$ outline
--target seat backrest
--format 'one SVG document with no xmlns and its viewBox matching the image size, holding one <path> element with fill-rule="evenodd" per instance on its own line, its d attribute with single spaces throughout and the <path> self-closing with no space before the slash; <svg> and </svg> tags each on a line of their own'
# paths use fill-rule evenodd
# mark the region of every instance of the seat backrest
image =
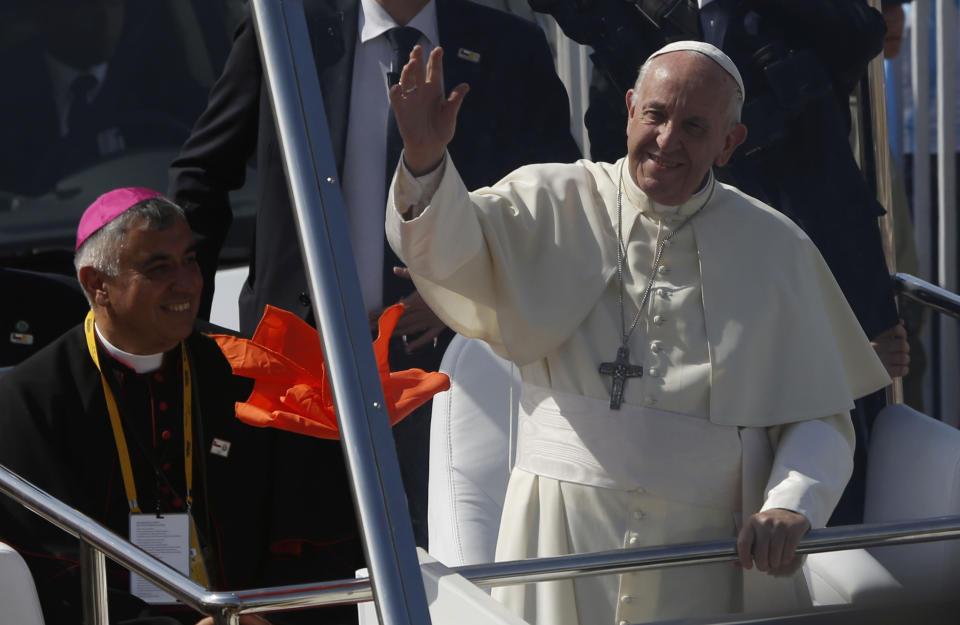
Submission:
<svg viewBox="0 0 960 625">
<path fill-rule="evenodd" d="M 519 377 L 512 365 L 494 354 L 486 343 L 458 335 L 451 342 L 441 363 L 441 370 L 450 376 L 450 390 L 434 396 L 430 440 L 428 507 L 429 549 L 431 555 L 446 566 L 485 563 L 493 560 L 502 509 L 511 462 L 511 417 L 515 418 L 519 397 Z"/>
<path fill-rule="evenodd" d="M 0 625 L 43 625 L 44 621 L 34 581 L 28 567 L 20 555 L 12 547 L 0 541 Z"/>
<path fill-rule="evenodd" d="M 891 405 L 882 410 L 873 426 L 869 452 L 864 523 L 876 523 L 960 514 L 960 431 L 903 405 Z M 912 596 L 940 596 L 955 591 L 960 583 L 960 544 L 956 541 L 940 541 L 923 544 L 876 548 L 870 551 L 897 579 Z"/>
</svg>

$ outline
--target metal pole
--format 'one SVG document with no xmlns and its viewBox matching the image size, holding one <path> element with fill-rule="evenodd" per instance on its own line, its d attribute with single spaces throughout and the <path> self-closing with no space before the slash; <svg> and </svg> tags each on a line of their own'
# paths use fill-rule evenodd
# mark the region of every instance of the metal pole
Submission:
<svg viewBox="0 0 960 625">
<path fill-rule="evenodd" d="M 480 587 L 490 587 L 597 575 L 621 573 L 652 569 L 737 560 L 735 540 L 724 540 L 624 550 L 461 567 L 454 570 Z M 919 523 L 915 521 L 892 523 L 870 526 L 845 526 L 813 530 L 802 540 L 797 549 L 798 555 L 872 546 L 887 546 L 950 539 L 960 539 L 960 515 L 928 519 L 921 522 L 927 528 L 917 533 Z"/>
<path fill-rule="evenodd" d="M 109 615 L 106 573 L 106 563 L 104 553 L 81 540 L 79 546 L 81 570 L 81 584 L 83 615 L 83 624 L 88 625 L 109 625 Z"/>
<path fill-rule="evenodd" d="M 892 200 L 890 151 L 888 129 L 884 62 L 882 50 L 868 65 L 868 79 L 872 128 L 872 141 L 873 153 L 876 170 L 875 174 L 877 198 L 886 211 L 880 222 L 885 256 L 890 274 L 896 273 L 894 227 L 891 209 Z M 880 0 L 870 0 L 871 6 L 878 11 L 882 10 Z"/>
<path fill-rule="evenodd" d="M 737 558 L 734 538 L 724 540 L 580 554 L 456 567 L 451 570 L 482 588 L 610 574 L 616 574 L 669 567 L 732 561 Z M 797 553 L 804 554 L 850 549 L 910 544 L 960 538 L 960 515 L 863 526 L 832 527 L 810 531 L 797 548 Z M 290 587 L 283 597 L 261 591 L 238 592 L 244 613 L 275 611 L 278 600 L 285 606 L 303 607 L 370 600 L 371 594 L 365 580 L 345 581 L 342 590 L 330 584 L 321 598 L 308 587 Z"/>
<path fill-rule="evenodd" d="M 956 148 L 954 70 L 956 63 L 957 16 L 953 0 L 937 0 L 937 26 L 936 30 L 937 66 L 937 105 L 938 199 L 939 285 L 950 292 L 957 292 L 957 230 L 956 207 L 955 154 Z M 941 359 L 940 364 L 941 411 L 940 418 L 946 423 L 957 427 L 959 414 L 957 381 L 960 376 L 960 364 L 958 360 L 958 338 L 956 324 L 939 317 Z"/>
<path fill-rule="evenodd" d="M 886 87 L 883 51 L 869 63 L 868 70 L 869 100 L 873 154 L 875 167 L 875 175 L 877 199 L 886 211 L 880 221 L 880 230 L 888 271 L 892 275 L 896 273 L 895 240 L 895 231 L 892 204 L 891 168 L 886 99 Z M 888 388 L 887 397 L 888 403 L 902 403 L 903 399 L 902 382 L 901 378 L 893 378 L 892 386 Z M 881 12 L 881 0 L 870 0 L 870 6 Z"/>
<path fill-rule="evenodd" d="M 927 27 L 930 15 L 930 5 L 926 2 L 915 2 L 910 4 L 909 30 L 911 57 L 911 90 L 913 106 L 913 200 L 915 235 L 919 265 L 919 277 L 925 280 L 934 280 L 934 271 L 930 181 L 929 108 L 929 77 L 928 72 L 930 48 Z M 933 345 L 932 335 L 934 320 L 925 326 L 922 338 L 925 352 L 928 356 L 930 372 L 924 378 L 924 404 L 933 416 L 939 415 L 939 396 L 934 394 L 933 373 L 939 370 L 939 356 Z"/>
<path fill-rule="evenodd" d="M 302 0 L 253 0 L 253 15 L 279 136 L 315 316 L 317 320 L 355 500 L 358 509 L 364 545 L 382 622 L 388 625 L 429 625 L 430 618 L 390 424 L 372 348 L 329 137 L 329 131 Z M 294 242 L 278 241 L 281 246 Z"/>
</svg>

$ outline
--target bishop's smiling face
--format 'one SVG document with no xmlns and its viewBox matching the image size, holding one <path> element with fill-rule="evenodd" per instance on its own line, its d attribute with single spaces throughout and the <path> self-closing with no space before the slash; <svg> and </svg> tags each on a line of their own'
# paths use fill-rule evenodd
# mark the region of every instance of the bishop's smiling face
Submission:
<svg viewBox="0 0 960 625">
<path fill-rule="evenodd" d="M 185 219 L 178 218 L 172 226 L 161 230 L 141 229 L 142 221 L 136 221 L 126 233 L 119 257 L 119 270 L 116 276 L 103 278 L 102 292 L 98 294 L 98 304 L 104 307 L 105 319 L 98 312 L 97 324 L 111 343 L 122 350 L 137 354 L 150 354 L 168 351 L 191 333 L 198 310 L 202 286 L 202 278 L 197 261 L 194 235 Z"/>
<path fill-rule="evenodd" d="M 746 128 L 733 120 L 730 104 L 736 91 L 734 82 L 716 62 L 696 52 L 679 51 L 665 54 L 652 60 L 638 89 L 627 91 L 628 122 L 627 127 L 628 162 L 631 178 L 653 201 L 670 206 L 682 204 L 700 189 L 712 165 L 724 165 L 746 136 Z"/>
</svg>

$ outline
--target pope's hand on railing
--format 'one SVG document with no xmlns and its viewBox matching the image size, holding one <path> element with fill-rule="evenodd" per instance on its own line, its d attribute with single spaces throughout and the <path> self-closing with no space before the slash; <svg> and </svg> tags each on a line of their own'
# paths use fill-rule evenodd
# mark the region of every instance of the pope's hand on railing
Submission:
<svg viewBox="0 0 960 625">
<path fill-rule="evenodd" d="M 810 528 L 810 522 L 802 515 L 780 507 L 755 514 L 747 519 L 737 538 L 737 552 L 740 559 L 733 564 L 749 570 L 755 564 L 758 570 L 763 571 L 775 576 L 789 576 L 796 572 L 802 565 L 804 557 L 796 554 L 796 548 L 802 538 Z"/>
</svg>

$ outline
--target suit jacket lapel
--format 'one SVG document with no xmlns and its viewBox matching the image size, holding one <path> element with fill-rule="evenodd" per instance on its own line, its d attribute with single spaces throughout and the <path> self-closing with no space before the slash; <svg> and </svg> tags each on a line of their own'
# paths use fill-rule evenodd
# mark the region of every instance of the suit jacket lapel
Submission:
<svg viewBox="0 0 960 625">
<path fill-rule="evenodd" d="M 444 88 L 448 92 L 462 82 L 474 83 L 474 72 L 469 71 L 478 64 L 465 61 L 458 56 L 461 48 L 465 48 L 470 40 L 470 29 L 464 28 L 466 20 L 460 15 L 458 10 L 464 3 L 457 0 L 436 0 L 437 19 L 440 44 L 444 50 L 444 69 L 443 74 Z"/>
</svg>

